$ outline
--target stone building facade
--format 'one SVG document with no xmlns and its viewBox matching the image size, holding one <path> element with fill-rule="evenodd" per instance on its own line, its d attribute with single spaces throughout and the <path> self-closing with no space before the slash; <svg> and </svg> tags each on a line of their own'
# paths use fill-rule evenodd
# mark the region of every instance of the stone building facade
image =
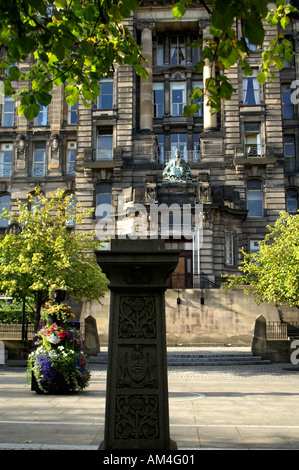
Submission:
<svg viewBox="0 0 299 470">
<path fill-rule="evenodd" d="M 183 117 L 183 107 L 194 87 L 203 87 L 206 78 L 215 72 L 208 62 L 202 74 L 198 74 L 194 65 L 200 59 L 200 49 L 187 46 L 195 39 L 209 36 L 209 18 L 204 8 L 194 2 L 180 21 L 174 20 L 171 9 L 173 2 L 161 1 L 142 1 L 139 9 L 128 23 L 143 49 L 143 54 L 147 61 L 148 79 L 139 79 L 131 66 L 118 67 L 101 81 L 101 94 L 88 110 L 80 101 L 73 108 L 66 105 L 63 88 L 55 87 L 51 104 L 40 112 L 34 122 L 27 122 L 24 116 L 18 116 L 16 104 L 7 96 L 0 110 L 0 141 L 1 151 L 0 174 L 0 206 L 14 210 L 16 199 L 27 200 L 27 195 L 38 185 L 46 195 L 62 187 L 86 208 L 111 204 L 116 209 L 121 196 L 128 207 L 140 204 L 148 208 L 152 204 L 191 204 L 193 219 L 198 203 L 203 209 L 203 240 L 199 251 L 189 237 L 178 239 L 168 237 L 167 248 L 181 250 L 178 268 L 169 283 L 167 318 L 170 343 L 200 343 L 202 335 L 209 336 L 208 342 L 237 342 L 240 335 L 235 309 L 223 308 L 239 293 L 226 294 L 219 288 L 222 274 L 236 273 L 241 259 L 241 247 L 250 252 L 255 251 L 267 232 L 266 226 L 274 222 L 282 210 L 296 211 L 298 207 L 299 165 L 298 106 L 291 103 L 292 84 L 299 76 L 299 62 L 298 55 L 279 72 L 273 81 L 260 86 L 255 76 L 261 63 L 261 49 L 248 45 L 251 51 L 249 61 L 253 69 L 252 77 L 243 77 L 241 68 L 233 67 L 228 74 L 235 89 L 231 101 L 223 102 L 220 114 L 212 116 L 203 99 L 201 111 L 192 117 Z M 191 171 L 191 181 L 166 186 L 162 173 L 166 165 L 174 156 L 178 149 Z M 102 343 L 106 341 L 108 320 L 108 297 L 102 304 L 83 304 L 81 320 L 90 314 L 96 318 Z M 238 318 L 245 344 L 250 339 L 256 312 L 254 307 Z M 295 18 L 284 31 L 298 52 L 299 23 Z M 106 214 L 98 210 L 78 230 L 94 229 Z M 209 317 L 209 310 L 217 327 L 214 334 L 210 323 L 201 321 L 202 316 Z M 267 308 L 267 316 L 279 320 L 279 311 Z M 219 325 L 227 325 L 228 334 L 219 336 Z M 274 36 L 273 30 L 267 29 L 266 44 Z M 212 301 L 206 287 L 215 287 Z M 1 220 L 0 231 L 5 232 L 7 221 Z"/>
</svg>

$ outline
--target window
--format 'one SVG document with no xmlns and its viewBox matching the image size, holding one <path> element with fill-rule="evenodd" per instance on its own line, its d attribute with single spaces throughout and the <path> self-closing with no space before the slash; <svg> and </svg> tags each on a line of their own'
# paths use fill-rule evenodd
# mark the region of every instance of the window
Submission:
<svg viewBox="0 0 299 470">
<path fill-rule="evenodd" d="M 259 252 L 260 248 L 260 240 L 250 240 L 250 254 L 257 253 Z"/>
<path fill-rule="evenodd" d="M 184 108 L 186 100 L 185 95 L 186 97 L 186 83 L 181 83 L 175 82 L 171 84 L 171 114 L 174 116 L 181 116 L 183 113 Z"/>
<path fill-rule="evenodd" d="M 193 115 L 196 117 L 202 117 L 203 115 L 203 95 L 198 99 L 194 99 L 193 102 L 199 104 L 200 106 L 200 108 L 198 112 Z M 203 90 L 203 83 L 200 81 L 194 81 L 192 84 L 193 88 L 193 92 L 196 88 L 199 88 L 202 92 Z"/>
<path fill-rule="evenodd" d="M 282 106 L 283 118 L 286 119 L 292 119 L 293 117 L 293 105 L 291 101 L 291 86 L 289 85 L 283 85 L 282 88 Z"/>
<path fill-rule="evenodd" d="M 31 202 L 30 203 L 30 209 L 32 214 L 33 214 L 38 211 L 41 211 L 43 209 L 43 205 L 40 201 L 39 196 L 33 196 L 33 198 Z"/>
<path fill-rule="evenodd" d="M 113 158 L 113 138 L 112 134 L 100 134 L 98 137 L 97 156 L 97 160 L 112 160 Z"/>
<path fill-rule="evenodd" d="M 67 145 L 67 175 L 71 176 L 75 175 L 74 169 L 75 165 L 77 150 L 77 146 L 76 142 L 68 142 Z"/>
<path fill-rule="evenodd" d="M 256 105 L 260 103 L 259 90 L 259 84 L 256 75 L 252 75 L 243 78 L 243 104 L 246 105 Z"/>
<path fill-rule="evenodd" d="M 158 151 L 158 159 L 159 163 L 164 163 L 164 134 L 159 134 L 157 135 Z"/>
<path fill-rule="evenodd" d="M 286 200 L 287 212 L 294 214 L 297 213 L 298 209 L 298 194 L 296 189 L 290 189 L 286 191 Z"/>
<path fill-rule="evenodd" d="M 261 141 L 261 135 L 260 124 L 256 123 L 245 123 L 244 127 L 245 141 L 245 155 L 248 156 L 260 156 L 263 154 L 262 150 Z"/>
<path fill-rule="evenodd" d="M 248 217 L 263 217 L 263 201 L 262 182 L 258 180 L 251 180 L 247 182 L 247 201 Z"/>
<path fill-rule="evenodd" d="M 14 126 L 14 114 L 15 104 L 14 99 L 10 96 L 5 96 L 4 99 L 2 115 L 2 126 L 5 127 L 10 127 Z"/>
<path fill-rule="evenodd" d="M 40 176 L 42 177 L 46 175 L 46 142 L 38 142 L 34 144 L 33 162 L 32 169 L 32 176 Z"/>
<path fill-rule="evenodd" d="M 200 158 L 200 138 L 198 133 L 194 133 L 193 136 L 193 145 L 194 153 L 193 162 L 199 162 Z"/>
<path fill-rule="evenodd" d="M 154 65 L 161 66 L 164 64 L 164 41 L 162 36 L 157 36 L 156 41 L 154 45 Z"/>
<path fill-rule="evenodd" d="M 11 177 L 12 173 L 13 150 L 13 144 L 9 143 L 4 143 L 2 144 L 1 145 L 1 162 L 0 173 L 0 177 L 4 178 Z"/>
<path fill-rule="evenodd" d="M 252 52 L 256 51 L 257 47 L 256 45 L 250 43 L 248 39 L 249 38 L 244 38 L 245 40 L 246 46 L 248 50 Z"/>
<path fill-rule="evenodd" d="M 175 36 L 171 36 L 171 43 L 170 41 L 171 47 L 170 53 L 171 61 L 171 65 L 185 65 L 186 63 L 186 54 L 185 37 L 182 35 L 177 35 Z"/>
<path fill-rule="evenodd" d="M 285 166 L 285 171 L 287 172 L 291 172 L 295 171 L 295 141 L 294 136 L 290 135 L 285 135 L 284 138 L 284 146 Z"/>
<path fill-rule="evenodd" d="M 35 125 L 38 126 L 46 126 L 47 124 L 47 116 L 48 108 L 45 106 L 40 105 L 40 111 L 38 115 L 35 119 Z"/>
<path fill-rule="evenodd" d="M 107 216 L 109 213 L 111 209 L 112 202 L 111 185 L 109 184 L 103 184 L 105 183 L 97 185 L 96 192 L 96 217 L 97 219 L 101 219 Z"/>
<path fill-rule="evenodd" d="M 200 61 L 201 57 L 201 44 L 202 46 L 200 39 L 197 35 L 193 35 L 192 38 L 192 42 L 193 46 L 191 50 L 192 50 L 192 63 L 194 64 Z M 195 47 L 196 46 L 198 47 Z"/>
<path fill-rule="evenodd" d="M 179 134 L 172 134 L 171 137 L 171 153 L 172 159 L 175 155 L 175 153 L 177 149 L 181 152 L 181 157 L 186 159 L 187 153 L 187 135 L 182 133 Z"/>
<path fill-rule="evenodd" d="M 68 124 L 77 124 L 77 118 L 78 106 L 78 102 L 73 105 L 68 105 Z"/>
<path fill-rule="evenodd" d="M 71 227 L 75 225 L 74 213 L 75 209 L 76 202 L 75 201 L 75 196 L 74 194 L 70 194 L 71 197 L 69 205 L 66 211 L 66 215 L 70 214 L 70 218 L 66 220 L 66 225 L 69 227 Z"/>
<path fill-rule="evenodd" d="M 100 93 L 98 97 L 98 109 L 112 109 L 113 107 L 113 80 L 112 78 L 108 78 L 106 79 L 102 79 L 99 84 L 100 86 Z"/>
<path fill-rule="evenodd" d="M 234 237 L 232 233 L 225 233 L 225 264 L 228 265 L 234 265 Z"/>
<path fill-rule="evenodd" d="M 0 214 L 2 214 L 5 209 L 9 212 L 10 210 L 10 196 L 8 195 L 3 195 L 1 196 L 0 197 Z M 3 228 L 8 227 L 9 223 L 8 219 L 2 218 L 0 218 L 0 228 Z"/>
<path fill-rule="evenodd" d="M 159 118 L 163 117 L 164 113 L 164 84 L 162 83 L 153 83 L 153 117 L 155 118 Z"/>
</svg>

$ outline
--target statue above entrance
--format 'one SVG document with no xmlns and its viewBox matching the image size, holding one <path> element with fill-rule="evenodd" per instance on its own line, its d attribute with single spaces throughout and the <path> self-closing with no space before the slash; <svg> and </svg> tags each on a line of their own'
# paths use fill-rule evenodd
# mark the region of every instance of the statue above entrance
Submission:
<svg viewBox="0 0 299 470">
<path fill-rule="evenodd" d="M 191 175 L 191 171 L 189 166 L 181 156 L 179 150 L 176 150 L 175 157 L 170 160 L 165 167 L 163 173 L 163 181 L 173 182 L 177 183 L 178 182 L 192 182 Z"/>
</svg>

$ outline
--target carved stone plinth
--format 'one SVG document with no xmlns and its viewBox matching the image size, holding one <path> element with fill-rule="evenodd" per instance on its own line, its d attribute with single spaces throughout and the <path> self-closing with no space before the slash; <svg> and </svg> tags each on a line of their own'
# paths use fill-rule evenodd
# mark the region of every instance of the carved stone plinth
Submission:
<svg viewBox="0 0 299 470">
<path fill-rule="evenodd" d="M 164 294 L 166 289 L 166 279 L 175 268 L 178 261 L 178 253 L 164 251 L 164 240 L 112 240 L 111 251 L 105 252 L 101 251 L 97 252 L 98 263 L 110 281 L 109 287 L 111 292 L 106 400 L 105 437 L 99 448 L 104 450 L 121 449 L 144 449 L 153 450 L 176 449 L 176 444 L 170 440 L 169 428 L 167 365 Z"/>
</svg>

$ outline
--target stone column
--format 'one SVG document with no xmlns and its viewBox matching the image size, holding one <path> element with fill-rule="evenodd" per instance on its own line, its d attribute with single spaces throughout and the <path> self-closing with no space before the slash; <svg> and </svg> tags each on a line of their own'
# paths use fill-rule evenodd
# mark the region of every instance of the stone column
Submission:
<svg viewBox="0 0 299 470">
<path fill-rule="evenodd" d="M 138 449 L 159 450 L 176 449 L 176 444 L 170 440 L 169 427 L 167 368 L 165 314 L 164 294 L 167 287 L 166 280 L 178 263 L 178 253 L 164 250 L 164 240 L 112 240 L 112 248 L 110 252 L 97 251 L 98 263 L 110 281 L 109 287 L 111 292 L 110 310 L 106 399 L 105 434 L 104 442 L 100 446 L 101 450 L 129 450 Z"/>
<path fill-rule="evenodd" d="M 215 77 L 215 64 L 212 64 L 209 59 L 205 59 L 205 64 L 203 70 L 203 86 L 204 90 L 203 109 L 203 117 L 204 131 L 215 130 L 217 127 L 217 114 L 211 114 L 210 106 L 207 105 L 208 97 L 208 93 L 206 90 L 206 80 L 211 77 Z M 210 32 L 210 28 L 208 25 L 203 31 L 203 47 L 207 41 L 212 38 Z"/>
<path fill-rule="evenodd" d="M 148 78 L 140 78 L 140 131 L 152 131 L 153 127 L 153 100 L 152 77 L 152 31 L 154 24 L 144 25 L 141 32 L 141 39 L 142 53 L 143 57 L 148 61 L 145 67 L 148 73 Z"/>
</svg>

